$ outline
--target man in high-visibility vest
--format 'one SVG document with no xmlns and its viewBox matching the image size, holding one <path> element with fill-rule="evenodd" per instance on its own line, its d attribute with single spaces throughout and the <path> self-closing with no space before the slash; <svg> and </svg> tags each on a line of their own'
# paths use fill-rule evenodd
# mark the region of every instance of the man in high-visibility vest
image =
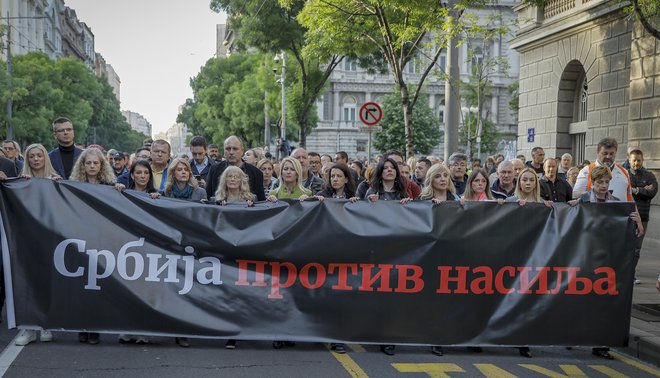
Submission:
<svg viewBox="0 0 660 378">
<path fill-rule="evenodd" d="M 597 148 L 597 161 L 586 166 L 579 172 L 573 191 L 573 197 L 577 198 L 591 188 L 592 184 L 590 174 L 594 167 L 604 165 L 610 168 L 612 175 L 609 188 L 613 196 L 622 201 L 634 202 L 629 174 L 627 170 L 619 164 L 615 163 L 615 159 L 618 147 L 618 143 L 614 138 L 606 137 L 599 142 Z"/>
</svg>

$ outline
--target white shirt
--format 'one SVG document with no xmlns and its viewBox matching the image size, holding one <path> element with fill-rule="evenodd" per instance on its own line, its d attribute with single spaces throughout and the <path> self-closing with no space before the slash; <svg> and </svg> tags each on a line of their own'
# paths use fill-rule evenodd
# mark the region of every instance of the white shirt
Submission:
<svg viewBox="0 0 660 378">
<path fill-rule="evenodd" d="M 609 185 L 609 190 L 612 191 L 612 195 L 616 197 L 621 201 L 632 201 L 632 197 L 631 186 L 628 174 L 620 165 L 615 163 L 611 168 L 612 172 L 612 179 Z M 587 191 L 587 185 L 591 186 L 589 182 L 590 165 L 586 165 L 579 173 L 574 187 L 574 191 Z M 601 166 L 600 162 L 597 160 L 594 166 Z"/>
</svg>

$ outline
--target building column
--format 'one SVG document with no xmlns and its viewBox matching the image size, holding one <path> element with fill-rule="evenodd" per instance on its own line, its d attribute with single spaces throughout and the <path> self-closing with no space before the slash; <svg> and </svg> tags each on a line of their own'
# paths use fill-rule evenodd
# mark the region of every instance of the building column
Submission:
<svg viewBox="0 0 660 378">
<path fill-rule="evenodd" d="M 333 111 L 333 121 L 338 122 L 340 119 L 340 106 L 341 106 L 339 98 L 339 92 L 336 88 L 333 91 L 333 105 L 332 103 Z"/>
</svg>

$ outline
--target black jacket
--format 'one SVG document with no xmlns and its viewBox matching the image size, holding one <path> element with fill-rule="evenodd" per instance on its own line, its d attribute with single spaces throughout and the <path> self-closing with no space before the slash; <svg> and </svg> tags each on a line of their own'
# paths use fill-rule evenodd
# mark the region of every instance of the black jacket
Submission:
<svg viewBox="0 0 660 378">
<path fill-rule="evenodd" d="M 572 200 L 572 188 L 570 184 L 565 180 L 556 176 L 554 183 L 549 180 L 544 176 L 539 179 L 539 183 L 541 191 L 541 197 L 545 200 L 549 200 L 555 202 L 567 202 Z"/>
<path fill-rule="evenodd" d="M 635 195 L 633 189 L 633 197 L 636 203 L 642 222 L 649 222 L 649 217 L 651 201 L 657 193 L 658 189 L 658 184 L 654 174 L 643 167 L 639 168 L 634 174 L 632 170 L 629 171 L 631 184 L 631 188 L 638 188 L 639 192 Z M 648 185 L 653 185 L 653 188 L 648 190 L 643 188 Z"/>
<path fill-rule="evenodd" d="M 263 177 L 263 173 L 255 166 L 247 163 L 243 163 L 241 168 L 248 177 L 248 179 L 250 190 L 256 197 L 257 201 L 265 201 L 266 197 L 264 192 Z M 228 165 L 227 161 L 223 161 L 219 163 L 212 165 L 208 173 L 208 179 L 206 185 L 207 199 L 213 197 L 218 187 L 220 177 Z"/>
</svg>

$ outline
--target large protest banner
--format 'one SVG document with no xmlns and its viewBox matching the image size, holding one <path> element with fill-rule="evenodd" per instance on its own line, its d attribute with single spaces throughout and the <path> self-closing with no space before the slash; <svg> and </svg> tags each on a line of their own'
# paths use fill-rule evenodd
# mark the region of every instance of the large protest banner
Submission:
<svg viewBox="0 0 660 378">
<path fill-rule="evenodd" d="M 434 206 L 430 201 L 417 201 L 404 205 L 389 201 L 352 203 L 340 200 L 279 202 L 252 207 L 205 205 L 163 198 L 153 200 L 144 194 L 128 191 L 121 193 L 108 186 L 34 179 L 7 181 L 1 185 L 2 243 L 9 326 L 138 334 L 177 335 L 242 339 L 454 345 L 625 345 L 628 339 L 633 275 L 634 226 L 628 215 L 634 209 L 631 203 L 544 206 L 540 204 L 446 203 Z"/>
</svg>

